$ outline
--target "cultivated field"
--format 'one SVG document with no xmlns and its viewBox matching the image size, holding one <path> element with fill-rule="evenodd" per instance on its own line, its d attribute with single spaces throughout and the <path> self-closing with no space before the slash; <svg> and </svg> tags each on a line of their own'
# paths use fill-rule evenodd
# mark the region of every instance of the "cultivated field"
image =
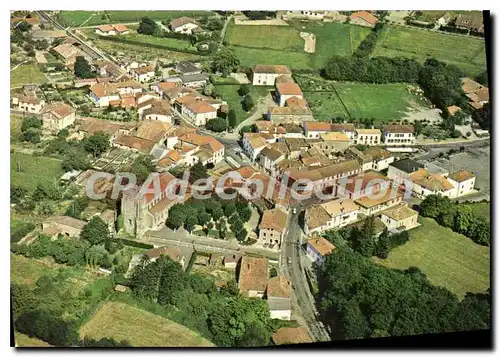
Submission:
<svg viewBox="0 0 500 357">
<path fill-rule="evenodd" d="M 318 120 L 328 120 L 334 117 L 344 117 L 348 119 L 373 118 L 377 121 L 386 122 L 404 117 L 406 112 L 411 108 L 421 108 L 425 103 L 418 97 L 407 92 L 405 84 L 378 84 L 329 82 L 324 81 L 319 84 L 323 89 L 315 91 L 304 91 L 304 95 L 308 101 L 310 106 Z"/>
<path fill-rule="evenodd" d="M 11 174 L 11 185 L 22 187 L 29 191 L 35 190 L 38 184 L 49 185 L 57 183 L 60 177 L 63 173 L 61 166 L 61 160 L 42 156 L 34 156 L 17 153 L 12 153 L 11 156 L 10 170 Z"/>
<path fill-rule="evenodd" d="M 319 69 L 324 67 L 331 55 L 342 55 L 349 56 L 371 30 L 366 28 L 335 23 L 313 23 L 305 25 L 289 26 L 255 26 L 233 25 L 229 26 L 226 36 L 226 41 L 233 46 L 238 57 L 244 66 L 251 67 L 256 64 L 284 64 L 295 69 Z M 316 51 L 313 55 L 304 52 L 304 40 L 298 35 L 301 31 L 316 34 Z"/>
<path fill-rule="evenodd" d="M 58 20 L 66 26 L 80 27 L 81 26 L 91 26 L 110 23 L 129 22 L 139 22 L 144 17 L 149 17 L 155 20 L 167 20 L 184 16 L 195 17 L 213 13 L 209 11 L 61 11 L 58 15 Z"/>
<path fill-rule="evenodd" d="M 470 36 L 462 36 L 427 30 L 404 27 L 399 27 L 387 25 L 383 30 L 372 54 L 373 57 L 379 56 L 396 57 L 400 56 L 405 57 L 414 58 L 419 61 L 424 62 L 429 56 L 457 66 L 468 74 L 472 76 L 476 75 L 486 68 L 485 40 Z"/>
<path fill-rule="evenodd" d="M 11 88 L 21 87 L 25 84 L 42 84 L 48 81 L 47 77 L 42 73 L 36 64 L 32 63 L 33 64 L 24 64 L 18 67 L 14 70 L 10 72 L 10 84 Z"/>
<path fill-rule="evenodd" d="M 15 331 L 14 333 L 14 337 L 15 341 L 17 347 L 51 347 L 51 345 L 39 339 L 27 336 L 27 335 Z"/>
<path fill-rule="evenodd" d="M 377 263 L 390 268 L 401 269 L 407 269 L 413 266 L 419 268 L 433 284 L 447 288 L 462 299 L 466 292 L 485 292 L 490 286 L 490 249 L 475 243 L 470 239 L 447 228 L 441 226 L 432 219 L 420 217 L 419 221 L 422 225 L 410 231 L 410 240 L 404 245 L 393 249 L 386 260 L 374 258 Z"/>
<path fill-rule="evenodd" d="M 126 340 L 132 345 L 138 347 L 210 347 L 214 345 L 209 341 L 183 326 L 162 317 L 126 304 L 117 302 L 107 302 L 101 307 L 88 323 L 81 327 L 80 332 L 81 337 L 90 337 L 95 339 L 108 338 L 112 338 L 118 341 Z"/>
</svg>

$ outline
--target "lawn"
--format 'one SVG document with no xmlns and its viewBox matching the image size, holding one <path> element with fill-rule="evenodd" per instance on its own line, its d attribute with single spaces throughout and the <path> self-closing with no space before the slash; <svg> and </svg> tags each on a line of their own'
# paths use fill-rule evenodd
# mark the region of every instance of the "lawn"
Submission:
<svg viewBox="0 0 500 357">
<path fill-rule="evenodd" d="M 60 176 L 64 173 L 61 167 L 61 160 L 42 156 L 35 156 L 18 153 L 11 153 L 11 160 L 10 170 L 11 176 L 11 185 L 14 186 L 14 185 L 22 187 L 29 191 L 34 191 L 38 184 L 48 185 L 58 183 Z M 19 168 L 21 172 L 17 172 Z"/>
<path fill-rule="evenodd" d="M 134 11 L 61 11 L 58 15 L 58 20 L 67 26 L 79 27 L 82 26 L 92 26 L 110 23 L 129 22 L 139 22 L 141 18 L 146 16 L 156 20 L 167 20 L 172 18 L 176 18 L 184 16 L 201 16 L 205 14 L 212 14 L 208 11 Z"/>
<path fill-rule="evenodd" d="M 48 81 L 47 77 L 43 74 L 35 63 L 31 63 L 29 64 L 24 64 L 18 67 L 14 70 L 10 72 L 10 84 L 11 88 L 21 87 L 25 84 L 42 84 Z"/>
<path fill-rule="evenodd" d="M 304 41 L 300 36 L 298 30 L 293 27 L 285 26 L 256 26 L 236 25 L 232 24 L 228 26 L 226 37 L 226 41 L 232 45 L 236 45 L 259 48 L 266 48 L 290 51 L 299 52 L 303 52 L 304 45 Z"/>
<path fill-rule="evenodd" d="M 242 98 L 238 93 L 238 89 L 242 85 L 238 84 L 236 85 L 216 85 L 216 89 L 222 99 L 228 103 L 229 109 L 234 109 L 239 123 L 243 121 L 248 118 L 251 114 L 244 111 L 241 104 Z M 257 104 L 258 99 L 268 94 L 270 87 L 256 86 L 250 86 L 250 93 L 256 104 Z"/>
<path fill-rule="evenodd" d="M 318 120 L 328 120 L 334 117 L 342 117 L 354 119 L 365 118 L 373 118 L 377 121 L 381 121 L 385 122 L 399 119 L 405 116 L 406 111 L 410 108 L 420 107 L 425 104 L 422 99 L 408 92 L 405 84 L 377 84 L 332 82 L 315 80 L 315 85 L 310 87 L 313 91 L 304 90 L 304 94 Z M 306 84 L 306 80 L 302 79 L 299 81 Z M 342 104 L 346 105 L 347 111 Z"/>
<path fill-rule="evenodd" d="M 39 278 L 43 275 L 49 275 L 53 270 L 50 265 L 48 260 L 40 260 L 30 259 L 23 256 L 19 255 L 10 254 L 11 266 L 11 283 L 20 284 L 34 285 Z"/>
<path fill-rule="evenodd" d="M 27 335 L 15 331 L 14 333 L 14 337 L 15 341 L 17 347 L 51 347 L 51 345 L 39 339 L 27 336 Z"/>
<path fill-rule="evenodd" d="M 243 66 L 251 67 L 257 64 L 283 64 L 295 69 L 319 69 L 324 67 L 329 59 L 334 55 L 350 56 L 360 43 L 370 31 L 370 29 L 361 27 L 335 23 L 311 23 L 294 26 L 256 26 L 234 25 L 229 26 L 226 38 L 229 44 L 233 45 L 236 53 Z M 302 31 L 316 34 L 316 53 L 310 54 L 304 52 L 304 41 L 298 34 Z"/>
<path fill-rule="evenodd" d="M 372 54 L 373 57 L 378 56 L 396 57 L 401 56 L 413 58 L 423 63 L 429 56 L 457 66 L 469 75 L 474 76 L 486 69 L 486 62 L 485 43 L 484 39 L 470 36 L 462 36 L 433 31 L 404 27 L 398 27 L 387 25 L 383 30 Z"/>
<path fill-rule="evenodd" d="M 132 345 L 138 347 L 209 347 L 214 346 L 211 342 L 183 326 L 169 320 L 165 318 L 126 304 L 118 302 L 107 302 L 101 307 L 88 323 L 81 327 L 80 332 L 81 337 L 90 337 L 95 339 L 108 338 L 112 338 L 118 341 L 126 340 Z"/>
<path fill-rule="evenodd" d="M 410 241 L 404 245 L 393 249 L 386 260 L 374 258 L 376 262 L 386 267 L 398 269 L 407 269 L 413 266 L 419 268 L 433 284 L 444 287 L 456 294 L 459 298 L 463 298 L 466 292 L 485 292 L 490 286 L 490 249 L 475 243 L 470 239 L 447 228 L 441 226 L 432 219 L 419 217 L 420 226 L 410 231 Z"/>
</svg>

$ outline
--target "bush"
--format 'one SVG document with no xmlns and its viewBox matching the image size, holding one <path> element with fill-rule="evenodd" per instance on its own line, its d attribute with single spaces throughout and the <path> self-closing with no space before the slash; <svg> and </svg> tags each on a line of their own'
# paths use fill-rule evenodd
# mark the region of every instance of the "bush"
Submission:
<svg viewBox="0 0 500 357">
<path fill-rule="evenodd" d="M 11 243 L 16 243 L 29 233 L 34 230 L 36 226 L 32 223 L 30 222 L 24 224 L 19 228 L 11 232 Z"/>
</svg>

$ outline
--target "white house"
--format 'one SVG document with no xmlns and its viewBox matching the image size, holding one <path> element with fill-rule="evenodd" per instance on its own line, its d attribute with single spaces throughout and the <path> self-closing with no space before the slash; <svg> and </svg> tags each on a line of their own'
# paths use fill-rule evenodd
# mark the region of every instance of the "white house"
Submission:
<svg viewBox="0 0 500 357">
<path fill-rule="evenodd" d="M 381 171 L 386 169 L 394 162 L 395 158 L 390 152 L 379 147 L 370 147 L 364 150 L 363 154 L 372 158 L 372 169 L 376 171 Z"/>
<path fill-rule="evenodd" d="M 375 145 L 379 145 L 381 142 L 381 131 L 378 129 L 356 129 L 355 132 L 355 143 L 359 145 L 368 145 L 366 146 Z"/>
<path fill-rule="evenodd" d="M 262 149 L 258 155 L 260 167 L 261 165 L 267 173 L 271 174 L 272 177 L 275 177 L 278 171 L 276 164 L 285 158 L 285 154 L 276 149 L 267 146 Z"/>
<path fill-rule="evenodd" d="M 384 144 L 388 146 L 393 146 L 414 145 L 416 141 L 414 134 L 414 130 L 413 126 L 407 125 L 386 125 L 383 130 L 384 140 Z"/>
<path fill-rule="evenodd" d="M 408 207 L 406 203 L 403 203 L 384 211 L 381 215 L 381 221 L 385 224 L 389 231 L 398 232 L 411 229 L 418 226 L 418 212 Z"/>
<path fill-rule="evenodd" d="M 136 68 L 134 68 L 130 70 L 130 74 L 132 75 L 135 80 L 141 83 L 145 83 L 151 81 L 155 76 L 155 69 L 153 65 L 148 65 L 144 66 L 140 66 Z"/>
<path fill-rule="evenodd" d="M 298 84 L 294 82 L 282 82 L 280 83 L 276 83 L 275 87 L 276 89 L 276 94 L 280 106 L 285 106 L 286 101 L 291 98 L 295 97 L 302 100 L 303 98 L 303 94 Z"/>
<path fill-rule="evenodd" d="M 49 132 L 53 134 L 57 134 L 61 130 L 73 124 L 74 124 L 76 116 L 76 110 L 68 105 L 64 103 L 54 103 L 44 107 L 42 113 L 43 130 Z"/>
<path fill-rule="evenodd" d="M 304 130 L 305 137 L 308 139 L 319 139 L 321 135 L 327 133 L 331 131 L 331 125 L 330 123 L 322 122 L 306 121 L 302 123 L 302 126 Z"/>
<path fill-rule="evenodd" d="M 33 93 L 32 95 L 22 95 L 17 98 L 13 98 L 13 104 L 17 104 L 17 110 L 23 111 L 27 113 L 31 113 L 38 114 L 46 104 L 45 99 L 39 98 Z"/>
<path fill-rule="evenodd" d="M 336 247 L 326 239 L 322 237 L 316 237 L 308 240 L 307 243 L 307 249 L 306 247 L 307 254 L 311 259 L 319 265 L 322 265 L 324 262 L 325 256 L 331 254 Z"/>
<path fill-rule="evenodd" d="M 182 18 L 173 19 L 170 23 L 170 28 L 173 32 L 187 34 L 191 35 L 192 34 L 194 29 L 199 28 L 199 26 L 194 19 L 187 17 L 180 17 Z"/>
<path fill-rule="evenodd" d="M 349 199 L 337 199 L 318 205 L 311 206 L 306 209 L 304 224 L 304 232 L 308 235 L 312 235 L 320 233 L 327 230 L 344 227 L 344 226 L 354 222 L 358 219 L 359 208 L 355 203 L 355 202 Z"/>
<path fill-rule="evenodd" d="M 261 135 L 257 133 L 244 133 L 243 139 L 242 144 L 243 142 L 243 148 L 245 152 L 252 162 L 256 162 L 255 161 L 258 155 L 265 147 L 267 143 L 265 139 Z"/>
<path fill-rule="evenodd" d="M 274 277 L 269 279 L 266 291 L 267 300 L 270 312 L 271 319 L 291 320 L 291 309 L 292 287 L 291 282 L 281 275 Z"/>
<path fill-rule="evenodd" d="M 252 76 L 252 84 L 254 85 L 271 86 L 275 86 L 275 81 L 277 77 L 283 75 L 287 76 L 291 78 L 292 73 L 288 67 L 284 65 L 255 65 L 252 70 L 253 75 Z"/>
<path fill-rule="evenodd" d="M 205 102 L 202 98 L 198 98 L 193 96 L 186 96 L 181 98 L 177 99 L 175 104 L 181 108 L 181 113 L 189 117 L 192 121 L 194 125 L 199 126 L 204 126 L 208 121 L 217 117 L 217 109 Z"/>
<path fill-rule="evenodd" d="M 471 172 L 463 170 L 452 174 L 448 177 L 448 181 L 454 186 L 455 191 L 452 195 L 452 197 L 460 197 L 468 194 L 473 192 L 476 179 L 475 175 Z"/>
<path fill-rule="evenodd" d="M 448 181 L 446 177 L 435 173 L 430 173 L 426 168 L 422 168 L 410 175 L 406 185 L 412 185 L 406 188 L 411 190 L 415 196 L 421 199 L 433 194 L 453 198 L 456 191 L 456 188 Z"/>
<path fill-rule="evenodd" d="M 167 122 L 172 124 L 172 113 L 170 105 L 167 100 L 154 100 L 150 108 L 144 110 L 142 114 L 143 114 L 143 119 L 156 120 Z"/>
<path fill-rule="evenodd" d="M 425 167 L 424 165 L 414 160 L 407 158 L 408 159 L 399 160 L 389 164 L 389 166 L 387 174 L 388 178 L 389 178 L 399 184 L 403 184 L 405 180 L 408 180 L 411 174 Z"/>
</svg>

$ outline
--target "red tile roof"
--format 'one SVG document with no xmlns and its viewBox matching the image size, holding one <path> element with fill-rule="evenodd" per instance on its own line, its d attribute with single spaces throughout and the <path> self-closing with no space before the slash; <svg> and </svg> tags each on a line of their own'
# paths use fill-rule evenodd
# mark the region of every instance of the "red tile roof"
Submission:
<svg viewBox="0 0 500 357">
<path fill-rule="evenodd" d="M 378 19 L 373 15 L 365 11 L 360 11 L 353 13 L 350 17 L 351 19 L 360 18 L 368 23 L 372 25 L 375 25 L 378 21 Z"/>
<path fill-rule="evenodd" d="M 280 95 L 293 95 L 302 96 L 303 94 L 298 84 L 293 82 L 287 82 L 285 83 L 277 83 L 276 85 L 277 91 L 278 91 Z"/>
</svg>

